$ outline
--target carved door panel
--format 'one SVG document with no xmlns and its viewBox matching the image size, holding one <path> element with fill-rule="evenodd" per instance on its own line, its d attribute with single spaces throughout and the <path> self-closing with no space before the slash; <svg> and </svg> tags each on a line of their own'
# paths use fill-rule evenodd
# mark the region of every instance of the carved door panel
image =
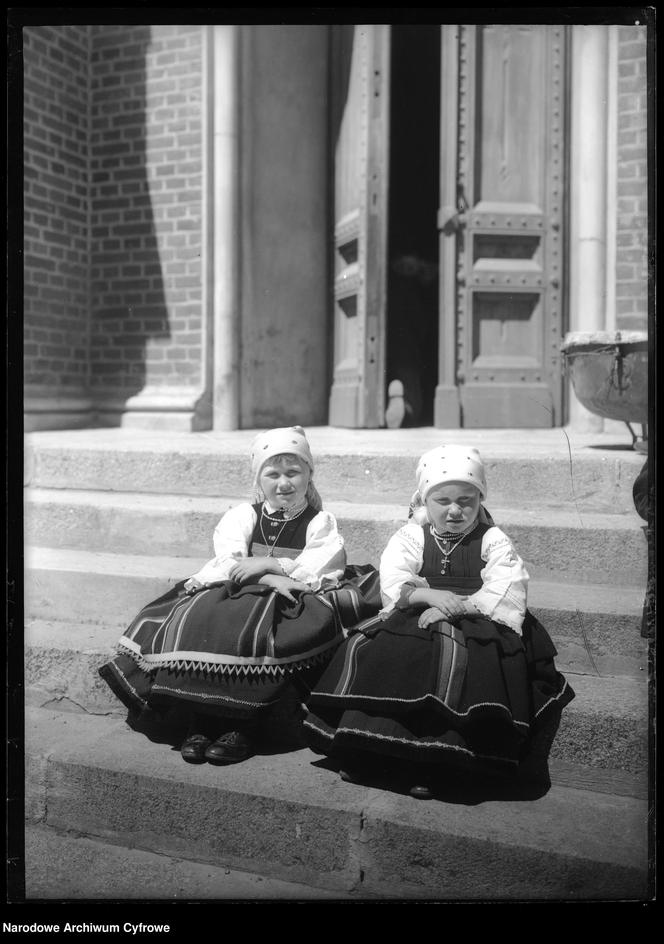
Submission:
<svg viewBox="0 0 664 944">
<path fill-rule="evenodd" d="M 384 424 L 385 322 L 385 296 L 387 237 L 389 41 L 389 27 L 381 25 L 332 27 L 334 73 L 332 95 L 332 144 L 334 151 L 334 366 L 329 408 L 329 423 L 334 426 L 373 428 Z"/>
<path fill-rule="evenodd" d="M 559 346 L 563 331 L 563 268 L 565 133 L 565 29 L 561 26 L 479 26 L 442 27 L 441 208 L 439 215 L 441 275 L 439 385 L 436 396 L 435 425 L 442 427 L 545 427 L 562 424 L 562 386 Z"/>
</svg>

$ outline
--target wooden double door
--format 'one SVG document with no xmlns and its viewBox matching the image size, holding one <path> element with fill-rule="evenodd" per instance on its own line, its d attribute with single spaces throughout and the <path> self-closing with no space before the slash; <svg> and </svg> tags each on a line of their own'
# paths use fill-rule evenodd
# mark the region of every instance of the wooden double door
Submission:
<svg viewBox="0 0 664 944">
<path fill-rule="evenodd" d="M 330 425 L 370 428 L 384 426 L 390 381 L 400 378 L 410 409 L 403 422 L 441 427 L 506 428 L 547 427 L 564 423 L 560 347 L 565 319 L 566 44 L 564 26 L 366 26 L 335 27 L 333 37 L 334 74 L 331 135 L 334 147 L 334 365 L 329 414 Z"/>
</svg>

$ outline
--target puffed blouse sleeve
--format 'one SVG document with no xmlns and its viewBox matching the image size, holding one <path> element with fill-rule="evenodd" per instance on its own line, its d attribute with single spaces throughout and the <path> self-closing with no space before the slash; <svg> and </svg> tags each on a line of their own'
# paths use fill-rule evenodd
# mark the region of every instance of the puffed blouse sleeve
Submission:
<svg viewBox="0 0 664 944">
<path fill-rule="evenodd" d="M 213 542 L 215 557 L 209 561 L 192 577 L 205 584 L 229 579 L 229 570 L 238 559 L 247 557 L 256 520 L 256 514 L 250 503 L 243 503 L 228 510 L 217 524 L 213 534 Z"/>
<path fill-rule="evenodd" d="M 314 591 L 319 590 L 324 579 L 336 581 L 342 577 L 346 566 L 346 556 L 343 539 L 338 530 L 336 519 L 330 512 L 320 511 L 312 519 L 307 527 L 305 547 L 296 558 L 276 558 L 285 574 L 295 580 L 306 583 Z"/>
<path fill-rule="evenodd" d="M 517 553 L 509 537 L 497 527 L 492 527 L 485 533 L 482 543 L 481 556 L 486 565 L 480 573 L 483 583 L 481 588 L 467 598 L 481 614 L 492 620 L 507 626 L 521 635 L 523 621 L 526 613 L 528 574 L 523 561 Z"/>
<path fill-rule="evenodd" d="M 385 615 L 394 609 L 401 595 L 401 590 L 406 583 L 413 587 L 428 587 L 427 579 L 419 575 L 423 562 L 424 535 L 422 527 L 417 523 L 409 522 L 391 537 L 381 557 L 380 564 L 380 580 L 381 594 L 384 606 L 381 615 Z"/>
</svg>

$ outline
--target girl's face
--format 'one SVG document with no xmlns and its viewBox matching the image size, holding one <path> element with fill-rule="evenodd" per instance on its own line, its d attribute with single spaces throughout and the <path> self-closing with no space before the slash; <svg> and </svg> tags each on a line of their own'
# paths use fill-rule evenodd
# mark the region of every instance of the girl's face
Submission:
<svg viewBox="0 0 664 944">
<path fill-rule="evenodd" d="M 282 455 L 274 457 L 266 462 L 259 475 L 258 483 L 267 500 L 273 507 L 291 510 L 301 505 L 305 498 L 310 478 L 310 471 L 308 465 L 295 456 Z"/>
<path fill-rule="evenodd" d="M 438 532 L 445 531 L 460 533 L 470 526 L 478 516 L 479 512 L 481 497 L 479 490 L 473 484 L 453 481 L 434 487 L 428 494 L 425 502 L 429 520 Z"/>
</svg>

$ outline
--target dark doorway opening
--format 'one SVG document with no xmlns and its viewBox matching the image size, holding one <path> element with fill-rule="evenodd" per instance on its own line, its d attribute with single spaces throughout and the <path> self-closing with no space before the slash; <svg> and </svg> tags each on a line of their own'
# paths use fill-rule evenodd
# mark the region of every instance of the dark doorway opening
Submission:
<svg viewBox="0 0 664 944">
<path fill-rule="evenodd" d="M 424 426 L 433 424 L 433 406 L 438 370 L 438 245 L 437 214 L 439 202 L 440 118 L 440 27 L 425 25 L 392 26 L 391 61 L 390 157 L 388 229 L 387 326 L 386 360 L 387 426 Z M 403 401 L 398 398 L 401 388 Z"/>
</svg>

